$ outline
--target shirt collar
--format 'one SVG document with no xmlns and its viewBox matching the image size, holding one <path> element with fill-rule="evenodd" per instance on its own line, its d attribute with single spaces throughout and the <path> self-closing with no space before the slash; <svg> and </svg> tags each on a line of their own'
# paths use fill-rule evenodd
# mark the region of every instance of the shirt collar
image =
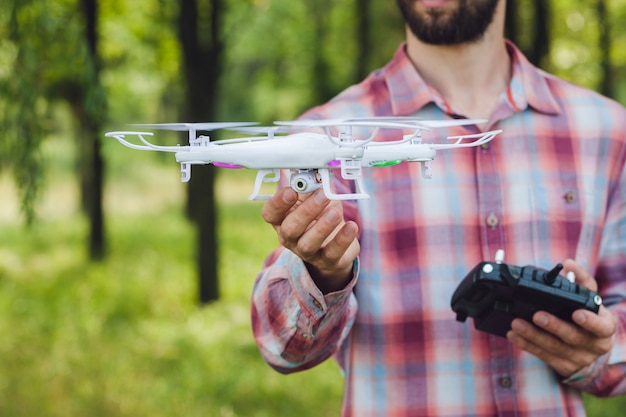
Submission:
<svg viewBox="0 0 626 417">
<path fill-rule="evenodd" d="M 393 114 L 399 116 L 408 116 L 414 114 L 430 103 L 434 103 L 449 115 L 453 112 L 438 92 L 427 84 L 416 70 L 406 52 L 406 43 L 402 43 L 396 52 L 393 58 L 384 69 L 385 78 L 389 92 Z M 506 41 L 508 51 L 512 59 L 512 77 L 509 87 L 505 93 L 507 99 L 500 102 L 507 103 L 516 111 L 522 111 L 529 107 L 539 112 L 549 114 L 556 114 L 560 112 L 559 106 L 549 87 L 546 73 L 534 67 L 512 42 Z"/>
<path fill-rule="evenodd" d="M 413 114 L 428 104 L 436 100 L 431 89 L 416 70 L 406 52 L 406 43 L 402 43 L 396 52 L 393 58 L 387 65 L 384 70 L 384 74 L 389 92 L 393 114 L 397 116 L 408 116 Z"/>
<path fill-rule="evenodd" d="M 551 92 L 548 82 L 549 75 L 543 71 L 535 67 L 511 41 L 506 41 L 507 49 L 512 59 L 513 75 L 509 87 L 509 94 L 516 106 L 523 110 L 530 107 L 536 111 L 547 114 L 560 114 L 560 108 L 556 99 Z"/>
</svg>

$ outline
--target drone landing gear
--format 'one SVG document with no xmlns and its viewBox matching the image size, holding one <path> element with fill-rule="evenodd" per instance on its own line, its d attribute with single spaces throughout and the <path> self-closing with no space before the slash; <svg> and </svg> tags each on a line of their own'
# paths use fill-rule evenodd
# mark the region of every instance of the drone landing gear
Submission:
<svg viewBox="0 0 626 417">
<path fill-rule="evenodd" d="M 425 179 L 432 179 L 431 162 L 432 161 L 424 161 L 421 163 L 422 173 L 422 177 Z"/>
<path fill-rule="evenodd" d="M 181 172 L 181 182 L 185 183 L 190 181 L 191 177 L 191 164 L 189 163 L 182 163 L 180 164 Z"/>
<path fill-rule="evenodd" d="M 348 170 L 344 170 L 342 165 L 342 178 L 354 181 L 356 189 L 356 193 L 346 194 L 337 194 L 332 191 L 330 187 L 331 177 L 331 173 L 329 169 L 321 169 L 319 170 L 322 180 L 322 186 L 326 197 L 332 200 L 352 200 L 365 199 L 370 198 L 368 194 L 364 192 L 364 187 L 362 183 L 362 179 L 360 175 L 360 170 L 358 173 Z"/>
<path fill-rule="evenodd" d="M 260 169 L 257 173 L 253 192 L 248 198 L 249 202 L 253 200 L 258 201 L 267 200 L 271 198 L 271 195 L 264 195 L 260 194 L 262 183 L 275 183 L 279 181 L 280 177 L 280 169 Z"/>
</svg>

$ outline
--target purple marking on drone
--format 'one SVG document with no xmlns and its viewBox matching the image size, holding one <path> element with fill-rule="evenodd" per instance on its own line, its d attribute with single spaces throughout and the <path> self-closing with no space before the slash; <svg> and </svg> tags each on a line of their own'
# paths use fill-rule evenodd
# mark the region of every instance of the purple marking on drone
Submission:
<svg viewBox="0 0 626 417">
<path fill-rule="evenodd" d="M 213 165 L 217 167 L 229 169 L 240 169 L 244 168 L 244 166 L 236 164 L 224 163 L 218 162 L 214 162 Z"/>
<path fill-rule="evenodd" d="M 327 165 L 330 167 L 337 167 L 341 165 L 341 161 L 337 160 L 329 161 Z"/>
</svg>

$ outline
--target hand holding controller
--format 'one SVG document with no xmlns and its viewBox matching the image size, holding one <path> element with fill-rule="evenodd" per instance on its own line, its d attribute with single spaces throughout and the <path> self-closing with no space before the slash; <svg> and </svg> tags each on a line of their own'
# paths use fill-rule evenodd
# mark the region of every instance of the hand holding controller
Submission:
<svg viewBox="0 0 626 417">
<path fill-rule="evenodd" d="M 572 322 L 572 312 L 583 308 L 598 314 L 602 299 L 598 294 L 570 280 L 559 275 L 564 265 L 558 264 L 550 271 L 530 266 L 519 267 L 503 264 L 503 252 L 498 251 L 495 262 L 481 262 L 463 279 L 452 296 L 451 303 L 452 310 L 457 313 L 457 320 L 464 323 L 468 316 L 474 318 L 474 324 L 476 329 L 504 337 L 511 328 L 512 320 L 519 317 L 531 323 L 534 313 L 541 310 L 552 314 L 568 322 Z"/>
</svg>

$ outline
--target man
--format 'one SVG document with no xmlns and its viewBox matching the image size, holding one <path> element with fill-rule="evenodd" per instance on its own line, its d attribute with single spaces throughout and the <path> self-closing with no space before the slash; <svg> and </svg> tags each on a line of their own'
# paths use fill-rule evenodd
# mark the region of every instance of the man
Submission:
<svg viewBox="0 0 626 417">
<path fill-rule="evenodd" d="M 432 180 L 421 179 L 419 164 L 406 163 L 391 167 L 364 170 L 364 182 L 372 198 L 349 203 L 328 202 L 321 190 L 300 197 L 290 188 L 281 188 L 263 208 L 263 218 L 275 228 L 281 245 L 267 260 L 254 288 L 252 314 L 254 335 L 266 361 L 283 373 L 310 368 L 334 355 L 346 375 L 343 416 L 584 416 L 581 391 L 604 396 L 626 394 L 626 110 L 616 103 L 535 69 L 503 35 L 506 0 L 397 0 L 407 25 L 407 39 L 389 64 L 327 103 L 304 114 L 305 119 L 356 116 L 414 116 L 426 119 L 487 118 L 484 126 L 459 127 L 443 133 L 464 134 L 499 128 L 504 132 L 485 147 L 438 152 Z M 605 301 L 598 314 L 578 309 L 569 324 L 544 312 L 535 313 L 532 324 L 516 318 L 506 339 L 477 331 L 469 324 L 457 323 L 448 303 L 458 283 L 478 261 L 493 260 L 497 249 L 505 249 L 507 263 L 548 268 L 563 260 L 566 272 L 574 272 L 578 283 L 600 292 Z M 349 192 L 350 182 L 339 178 L 333 182 L 338 192 Z M 377 140 L 397 140 L 397 132 L 383 133 Z"/>
</svg>

